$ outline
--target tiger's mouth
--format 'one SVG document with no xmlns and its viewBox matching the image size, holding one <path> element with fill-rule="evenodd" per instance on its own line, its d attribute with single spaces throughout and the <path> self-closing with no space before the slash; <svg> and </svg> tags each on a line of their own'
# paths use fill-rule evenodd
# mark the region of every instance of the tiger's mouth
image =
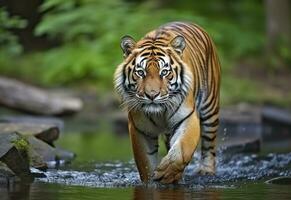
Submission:
<svg viewBox="0 0 291 200">
<path fill-rule="evenodd" d="M 149 113 L 155 114 L 163 112 L 165 109 L 165 107 L 163 105 L 165 104 L 161 103 L 156 103 L 153 102 L 149 103 L 143 103 L 142 106 L 141 106 L 144 112 Z"/>
</svg>

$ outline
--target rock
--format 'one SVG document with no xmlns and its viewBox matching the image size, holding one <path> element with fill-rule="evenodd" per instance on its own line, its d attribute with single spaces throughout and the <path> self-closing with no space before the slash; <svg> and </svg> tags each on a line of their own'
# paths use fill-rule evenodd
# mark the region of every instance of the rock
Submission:
<svg viewBox="0 0 291 200">
<path fill-rule="evenodd" d="M 44 170 L 48 168 L 47 163 L 51 161 L 55 161 L 56 159 L 56 153 L 54 148 L 46 143 L 34 137 L 28 137 L 28 141 L 30 145 L 31 167 L 32 166 L 38 169 Z"/>
<path fill-rule="evenodd" d="M 6 164 L 17 176 L 21 178 L 21 180 L 28 181 L 32 181 L 33 177 L 30 172 L 29 166 L 30 166 L 29 160 L 28 151 L 29 146 L 28 143 L 24 137 L 17 133 L 1 133 L 0 136 L 0 161 Z"/>
<path fill-rule="evenodd" d="M 279 122 L 279 123 L 289 125 L 291 128 L 291 113 L 283 109 L 276 108 L 272 107 L 264 107 L 262 110 L 262 115 L 263 119 L 268 120 Z"/>
<path fill-rule="evenodd" d="M 51 144 L 53 143 L 53 141 L 57 140 L 59 136 L 59 131 L 58 127 L 45 124 L 39 124 L 21 123 L 0 123 L 0 133 L 11 132 L 16 132 L 22 134 L 20 135 L 29 136 L 34 136 L 39 139 L 46 142 L 46 143 Z"/>
<path fill-rule="evenodd" d="M 36 114 L 49 115 L 56 115 L 69 114 L 77 112 L 81 110 L 83 106 L 83 102 L 79 98 L 62 95 L 58 93 L 54 93 L 29 85 L 23 83 L 15 80 L 2 77 L 0 77 L 0 104 L 12 108 L 30 113 Z"/>
<path fill-rule="evenodd" d="M 275 177 L 277 178 L 273 178 L 271 179 L 266 181 L 266 183 L 271 184 L 286 185 L 291 185 L 291 177 Z"/>
<path fill-rule="evenodd" d="M 38 139 L 33 137 L 28 137 L 28 141 L 31 147 L 30 152 L 31 162 L 31 166 L 41 170 L 44 170 L 48 168 L 48 163 L 54 163 L 58 164 L 60 161 L 65 162 L 69 162 L 73 160 L 76 156 L 74 153 L 64 150 L 60 148 L 55 148 L 42 141 Z"/>
<path fill-rule="evenodd" d="M 50 162 L 57 163 L 61 160 L 67 161 L 71 161 L 75 156 L 73 153 L 65 151 L 66 150 L 57 149 L 53 146 L 53 142 L 58 138 L 59 134 L 59 129 L 58 127 L 45 124 L 17 123 L 0 123 L 0 161 L 6 164 L 9 169 L 11 169 L 16 176 L 20 177 L 21 180 L 30 181 L 33 179 L 34 175 L 30 171 L 30 166 L 42 170 L 46 170 Z M 7 173 L 6 175 L 8 178 L 9 176 Z"/>
<path fill-rule="evenodd" d="M 260 152 L 261 146 L 261 142 L 259 138 L 246 138 L 240 137 L 242 138 L 234 138 L 229 141 L 221 147 L 223 153 L 231 154 L 242 153 L 256 153 Z"/>
<path fill-rule="evenodd" d="M 60 160 L 67 162 L 69 162 L 73 160 L 76 156 L 76 154 L 66 150 L 62 149 L 58 147 L 56 147 L 55 150 L 57 159 Z"/>
<path fill-rule="evenodd" d="M 61 132 L 64 128 L 64 122 L 60 118 L 43 116 L 35 116 L 29 115 L 15 116 L 11 115 L 13 116 L 1 116 L 0 119 L 0 123 L 9 123 L 32 124 L 41 124 L 48 125 L 53 127 L 57 127 Z"/>
<path fill-rule="evenodd" d="M 280 144 L 280 148 L 284 149 L 283 145 L 284 147 L 285 145 L 285 149 L 289 149 L 290 148 L 291 138 L 291 113 L 286 110 L 281 109 L 272 107 L 264 107 L 262 111 L 263 141 L 266 145 L 267 143 L 269 147 L 273 148 L 274 141 L 275 142 L 280 142 L 284 141 L 286 145 Z"/>
</svg>

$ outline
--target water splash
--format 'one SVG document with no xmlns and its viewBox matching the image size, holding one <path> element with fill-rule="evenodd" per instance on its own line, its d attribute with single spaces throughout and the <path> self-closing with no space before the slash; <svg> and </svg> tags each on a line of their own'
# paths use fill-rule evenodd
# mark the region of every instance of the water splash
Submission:
<svg viewBox="0 0 291 200">
<path fill-rule="evenodd" d="M 270 177 L 281 176 L 291 176 L 291 153 L 284 154 L 269 154 L 265 156 L 259 156 L 255 154 L 248 155 L 244 154 L 240 154 L 229 156 L 223 156 L 219 154 L 218 157 L 217 171 L 215 176 L 203 176 L 195 175 L 194 172 L 199 166 L 199 156 L 195 155 L 192 162 L 190 164 L 185 170 L 184 177 L 180 184 L 184 187 L 225 187 L 225 185 L 232 186 L 229 184 L 241 181 L 266 179 Z M 39 178 L 36 180 L 43 182 L 58 183 L 70 185 L 74 185 L 96 187 L 124 187 L 141 185 L 142 184 L 139 179 L 139 176 L 133 161 L 127 162 L 123 162 L 115 161 L 117 162 L 105 163 L 95 163 L 91 171 L 62 170 L 52 169 L 45 172 L 46 178 Z"/>
</svg>

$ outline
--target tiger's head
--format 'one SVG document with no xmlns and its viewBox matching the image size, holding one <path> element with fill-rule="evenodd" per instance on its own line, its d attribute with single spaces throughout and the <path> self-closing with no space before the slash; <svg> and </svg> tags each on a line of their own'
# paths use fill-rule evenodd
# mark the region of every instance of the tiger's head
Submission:
<svg viewBox="0 0 291 200">
<path fill-rule="evenodd" d="M 192 85 L 192 74 L 189 69 L 183 61 L 183 52 L 186 46 L 186 42 L 183 36 L 177 36 L 168 42 L 163 39 L 151 38 L 146 38 L 136 43 L 130 36 L 124 36 L 121 40 L 121 45 L 124 55 L 124 61 L 120 64 L 116 70 L 114 80 L 115 88 L 121 97 L 124 105 L 130 110 L 142 110 L 146 113 L 161 113 L 167 109 L 172 110 L 182 102 Z"/>
</svg>

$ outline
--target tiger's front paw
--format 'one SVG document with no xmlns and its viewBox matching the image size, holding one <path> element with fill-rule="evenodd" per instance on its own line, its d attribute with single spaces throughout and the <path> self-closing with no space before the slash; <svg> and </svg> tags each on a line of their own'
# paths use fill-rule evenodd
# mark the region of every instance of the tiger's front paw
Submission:
<svg viewBox="0 0 291 200">
<path fill-rule="evenodd" d="M 183 163 L 183 162 L 174 161 L 166 157 L 162 159 L 162 160 L 158 167 L 156 169 L 153 176 L 153 180 L 156 181 L 167 184 L 171 183 L 175 183 L 179 181 L 181 179 L 185 166 Z"/>
</svg>

